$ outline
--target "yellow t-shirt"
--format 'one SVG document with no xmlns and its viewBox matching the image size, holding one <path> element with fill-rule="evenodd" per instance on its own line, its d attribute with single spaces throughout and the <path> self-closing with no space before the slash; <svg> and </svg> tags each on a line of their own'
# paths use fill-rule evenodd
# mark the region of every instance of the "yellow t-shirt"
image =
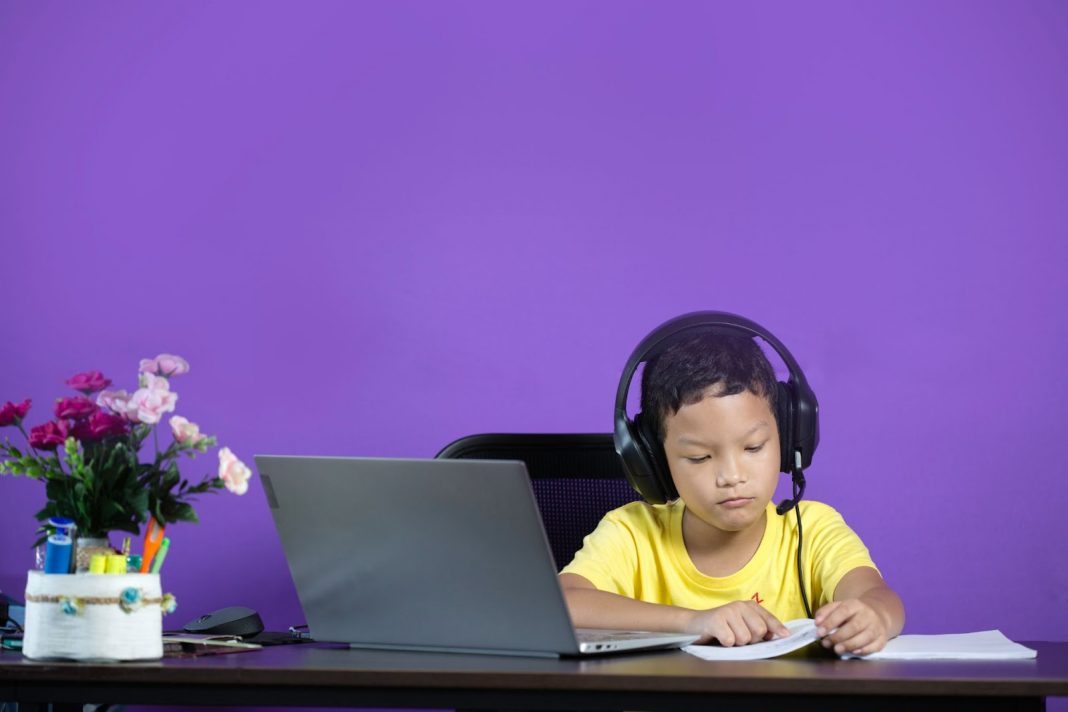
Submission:
<svg viewBox="0 0 1068 712">
<path fill-rule="evenodd" d="M 685 547 L 682 532 L 683 502 L 660 505 L 635 502 L 609 512 L 585 540 L 582 548 L 561 572 L 581 575 L 599 589 L 643 601 L 701 610 L 716 607 L 738 600 L 757 600 L 782 622 L 806 616 L 799 591 L 796 558 L 797 535 L 796 516 L 792 511 L 783 516 L 777 515 L 774 504 L 768 503 L 765 532 L 755 554 L 740 570 L 726 577 L 711 577 L 697 570 Z M 831 601 L 837 584 L 845 574 L 856 567 L 875 567 L 864 544 L 833 507 L 814 501 L 803 501 L 801 507 L 803 538 L 802 565 L 809 602 L 814 614 L 819 607 Z"/>
</svg>

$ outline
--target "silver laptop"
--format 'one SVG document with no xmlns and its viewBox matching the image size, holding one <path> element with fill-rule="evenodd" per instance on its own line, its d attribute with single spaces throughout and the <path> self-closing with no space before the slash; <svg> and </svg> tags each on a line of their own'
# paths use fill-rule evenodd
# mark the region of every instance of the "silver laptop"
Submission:
<svg viewBox="0 0 1068 712">
<path fill-rule="evenodd" d="M 316 640 L 350 643 L 353 647 L 547 656 L 593 654 L 629 650 L 678 647 L 695 641 L 697 635 L 573 629 L 557 578 L 555 566 L 524 464 L 510 461 L 255 456 L 255 461 L 311 635 Z"/>
</svg>

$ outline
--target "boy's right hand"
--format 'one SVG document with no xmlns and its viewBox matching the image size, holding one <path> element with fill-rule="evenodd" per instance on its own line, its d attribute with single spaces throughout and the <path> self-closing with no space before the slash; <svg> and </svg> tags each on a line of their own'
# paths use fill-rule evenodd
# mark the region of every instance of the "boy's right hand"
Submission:
<svg viewBox="0 0 1068 712">
<path fill-rule="evenodd" d="M 777 637 L 789 636 L 789 629 L 772 614 L 754 601 L 735 601 L 723 606 L 703 611 L 695 611 L 684 632 L 701 635 L 695 644 L 706 644 L 714 639 L 722 646 L 729 647 L 767 640 Z"/>
</svg>

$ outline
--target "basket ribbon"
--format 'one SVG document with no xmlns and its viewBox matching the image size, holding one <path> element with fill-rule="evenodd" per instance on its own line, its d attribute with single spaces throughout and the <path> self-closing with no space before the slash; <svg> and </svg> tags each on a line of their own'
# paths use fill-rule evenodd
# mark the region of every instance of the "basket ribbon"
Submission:
<svg viewBox="0 0 1068 712">
<path fill-rule="evenodd" d="M 160 605 L 163 613 L 172 613 L 176 608 L 176 601 L 173 595 L 169 594 L 154 598 L 146 598 L 141 589 L 130 587 L 123 590 L 118 597 L 107 597 L 91 596 L 87 597 L 52 595 L 40 595 L 25 593 L 26 602 L 41 603 L 59 603 L 66 615 L 77 615 L 87 605 L 113 605 L 118 604 L 124 612 L 131 613 L 147 605 Z"/>
</svg>

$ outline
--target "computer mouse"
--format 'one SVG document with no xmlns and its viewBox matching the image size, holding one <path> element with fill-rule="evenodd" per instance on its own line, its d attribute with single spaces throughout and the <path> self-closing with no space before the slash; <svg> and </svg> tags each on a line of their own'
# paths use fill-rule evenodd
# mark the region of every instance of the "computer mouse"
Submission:
<svg viewBox="0 0 1068 712">
<path fill-rule="evenodd" d="M 244 638 L 254 636 L 264 631 L 264 625 L 258 613 L 252 609 L 245 607 L 235 606 L 221 609 L 201 616 L 184 625 L 183 629 L 186 633 L 216 635 L 234 635 Z"/>
</svg>

